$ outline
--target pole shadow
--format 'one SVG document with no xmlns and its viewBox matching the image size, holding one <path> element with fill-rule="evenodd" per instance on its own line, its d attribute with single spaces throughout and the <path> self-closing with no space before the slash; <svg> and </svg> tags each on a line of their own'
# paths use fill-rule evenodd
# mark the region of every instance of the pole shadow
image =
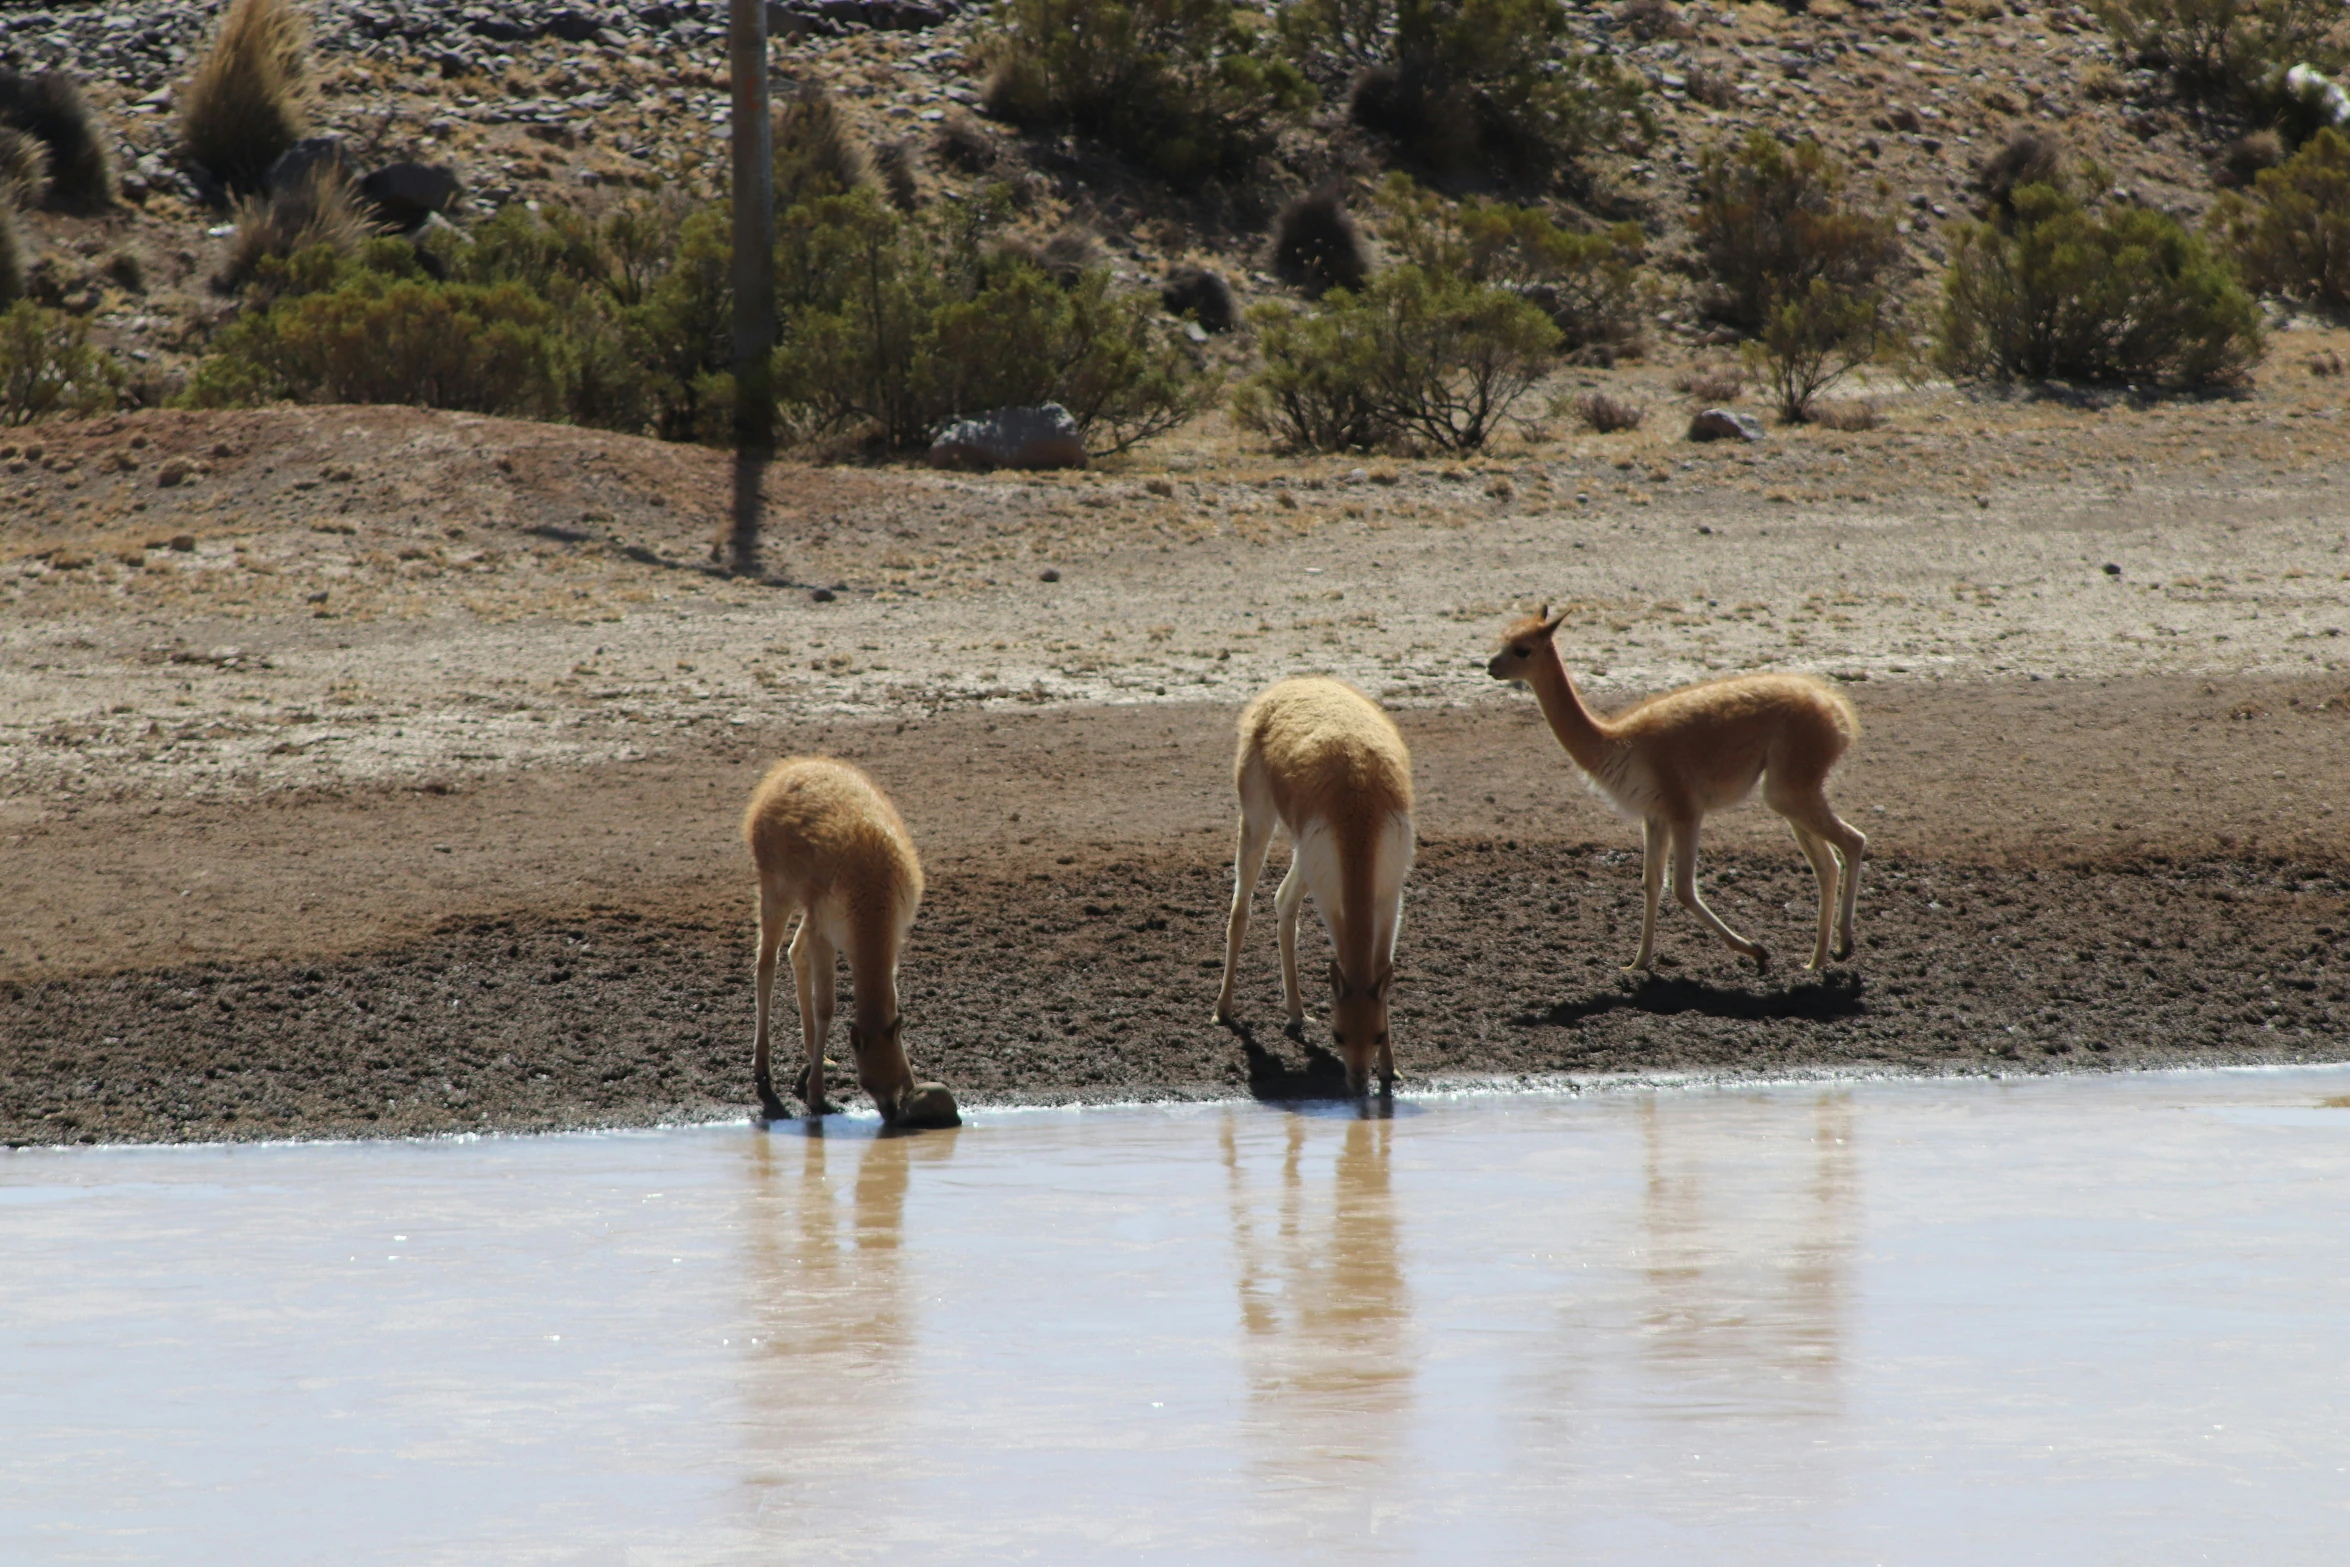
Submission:
<svg viewBox="0 0 2350 1567">
<path fill-rule="evenodd" d="M 1843 973 L 1767 991 L 1716 985 L 1699 980 L 1651 976 L 1633 988 L 1558 1002 L 1547 1009 L 1520 1014 L 1511 1021 L 1522 1027 L 1573 1026 L 1590 1018 L 1623 1011 L 1637 1011 L 1660 1017 L 1691 1013 L 1733 1021 L 1801 1021 L 1825 1023 L 1867 1013 L 1864 981 L 1856 974 Z"/>
</svg>

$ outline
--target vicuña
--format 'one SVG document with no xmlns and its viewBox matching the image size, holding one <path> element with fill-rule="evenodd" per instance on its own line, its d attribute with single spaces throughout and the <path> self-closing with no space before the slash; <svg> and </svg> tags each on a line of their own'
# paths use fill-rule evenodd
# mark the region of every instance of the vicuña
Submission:
<svg viewBox="0 0 2350 1567">
<path fill-rule="evenodd" d="M 1292 860 L 1275 896 L 1288 1031 L 1302 1039 L 1304 1016 L 1295 951 L 1300 904 L 1310 890 L 1336 949 L 1328 974 L 1333 992 L 1332 1029 L 1352 1094 L 1364 1094 L 1375 1055 L 1383 1093 L 1392 1091 L 1394 1076 L 1388 1009 L 1404 882 L 1414 851 L 1410 752 L 1390 718 L 1368 698 L 1343 682 L 1321 678 L 1285 679 L 1256 698 L 1240 716 L 1235 776 L 1240 803 L 1236 880 L 1216 1022 L 1232 1022 L 1236 966 L 1248 924 L 1251 896 L 1263 869 L 1277 820 L 1291 836 Z"/>
<path fill-rule="evenodd" d="M 1635 970 L 1651 969 L 1660 884 L 1669 854 L 1675 896 L 1702 923 L 1762 971 L 1769 961 L 1766 948 L 1735 933 L 1706 906 L 1696 890 L 1695 869 L 1702 818 L 1746 800 L 1761 780 L 1765 804 L 1786 819 L 1820 883 L 1818 930 L 1809 970 L 1826 967 L 1833 920 L 1839 959 L 1851 956 L 1859 870 L 1866 846 L 1866 836 L 1834 814 L 1825 792 L 1826 777 L 1860 732 L 1857 716 L 1844 696 L 1812 677 L 1779 673 L 1734 676 L 1652 696 L 1607 719 L 1586 708 L 1554 645 L 1554 635 L 1565 616 L 1542 612 L 1508 627 L 1487 671 L 1493 678 L 1530 683 L 1550 728 L 1594 792 L 1615 810 L 1644 824 L 1644 916 Z"/>
<path fill-rule="evenodd" d="M 775 763 L 753 793 L 743 827 L 757 869 L 760 895 L 754 1078 L 763 1113 L 776 1120 L 789 1113 L 776 1094 L 770 1068 L 770 1014 L 776 955 L 788 921 L 798 916 L 790 947 L 806 1060 L 796 1089 L 812 1116 L 826 1113 L 824 1044 L 834 1015 L 837 958 L 845 951 L 852 972 L 854 1015 L 850 1028 L 857 1078 L 888 1124 L 953 1124 L 952 1099 L 937 1085 L 916 1085 L 903 1045 L 897 985 L 897 962 L 924 890 L 923 874 L 910 836 L 896 808 L 867 775 L 852 765 L 827 757 L 797 757 Z"/>
</svg>

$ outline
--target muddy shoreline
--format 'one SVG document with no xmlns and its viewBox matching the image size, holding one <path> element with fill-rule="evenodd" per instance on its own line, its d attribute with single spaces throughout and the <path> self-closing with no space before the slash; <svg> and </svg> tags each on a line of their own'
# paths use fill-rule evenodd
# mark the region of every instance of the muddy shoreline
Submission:
<svg viewBox="0 0 2350 1567">
<path fill-rule="evenodd" d="M 2156 860 L 2020 869 L 1885 856 L 1867 867 L 1857 961 L 1816 979 L 1779 963 L 1759 979 L 1674 911 L 1659 931 L 1664 968 L 1644 984 L 1621 974 L 1639 919 L 1637 856 L 1615 845 L 1465 837 L 1424 842 L 1407 906 L 1396 1007 L 1398 1065 L 1406 1088 L 1487 1078 L 1639 1075 L 1990 1074 L 2334 1061 L 2350 1058 L 2350 1007 L 2341 966 L 2350 933 L 2350 864 Z M 397 1136 L 639 1125 L 750 1113 L 748 919 L 589 906 L 572 915 L 463 918 L 396 946 L 311 962 L 274 958 L 0 984 L 0 1143 L 23 1144 Z M 987 854 L 935 874 L 901 984 L 917 1070 L 949 1082 L 967 1104 L 1323 1097 L 1340 1087 L 1334 1059 L 1283 1037 L 1267 884 L 1241 987 L 1242 1029 L 1210 1025 L 1228 868 L 1192 849 L 1027 858 Z M 1812 910 L 1810 874 L 1790 855 L 1737 850 L 1709 858 L 1709 901 L 1728 921 L 1800 960 Z"/>
</svg>

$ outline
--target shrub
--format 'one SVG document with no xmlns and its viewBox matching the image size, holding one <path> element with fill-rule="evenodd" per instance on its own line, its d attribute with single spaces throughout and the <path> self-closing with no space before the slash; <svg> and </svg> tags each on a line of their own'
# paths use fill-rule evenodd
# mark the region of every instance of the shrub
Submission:
<svg viewBox="0 0 2350 1567">
<path fill-rule="evenodd" d="M 1567 406 L 1580 424 L 1594 433 L 1605 434 L 1635 429 L 1644 421 L 1646 410 L 1630 401 L 1601 392 L 1591 391 L 1575 396 Z"/>
<path fill-rule="evenodd" d="M 1279 123 L 1310 108 L 1316 96 L 1300 71 L 1274 51 L 1256 16 L 1227 0 L 1003 0 L 997 12 L 1002 30 L 982 48 L 991 68 L 985 94 L 989 113 L 1028 128 L 1065 124 L 1098 139 L 1169 180 L 1183 185 L 1246 171 L 1268 148 Z"/>
<path fill-rule="evenodd" d="M 1160 294 L 1162 307 L 1172 315 L 1192 317 L 1206 332 L 1222 334 L 1231 331 L 1238 323 L 1238 310 L 1230 288 L 1219 274 L 1205 268 L 1185 267 L 1172 273 Z"/>
<path fill-rule="evenodd" d="M 57 413 L 93 413 L 113 407 L 123 376 L 115 360 L 89 345 L 86 323 L 21 299 L 0 315 L 0 425 L 17 426 Z"/>
<path fill-rule="evenodd" d="M 46 145 L 31 133 L 0 123 L 0 199 L 21 211 L 37 208 L 47 197 L 49 186 L 49 153 Z"/>
<path fill-rule="evenodd" d="M 1275 230 L 1274 269 L 1277 276 L 1314 298 L 1333 288 L 1359 290 L 1370 273 L 1369 261 L 1360 234 L 1336 192 L 1322 191 L 1294 199 L 1280 213 Z"/>
<path fill-rule="evenodd" d="M 1687 39 L 1695 36 L 1695 30 L 1668 0 L 1626 0 L 1615 12 L 1618 22 L 1638 40 L 1651 41 L 1660 38 Z"/>
<path fill-rule="evenodd" d="M 1295 54 L 1354 74 L 1349 111 L 1358 123 L 1393 140 L 1407 160 L 1446 169 L 1498 167 L 1516 179 L 1547 179 L 1592 148 L 1633 142 L 1650 128 L 1640 81 L 1605 55 L 1584 55 L 1569 32 L 1566 10 L 1550 0 L 1296 0 L 1280 10 L 1281 25 Z"/>
<path fill-rule="evenodd" d="M 100 210 L 114 206 L 119 196 L 109 134 L 71 75 L 60 68 L 27 78 L 11 70 L 0 70 L 0 123 L 34 137 L 47 148 L 48 203 L 76 210 Z"/>
<path fill-rule="evenodd" d="M 2327 38 L 2341 19 L 2339 0 L 2095 0 L 2094 8 L 2118 41 L 2144 62 L 2167 70 L 2182 86 L 2198 92 L 2259 98 L 2268 94 L 2271 78 L 2291 64 L 2307 61 L 2329 66 L 2340 59 L 2339 41 Z"/>
<path fill-rule="evenodd" d="M 906 216 L 861 192 L 822 200 L 787 214 L 777 269 L 786 325 L 774 368 L 779 400 L 809 434 L 834 435 L 868 429 L 891 449 L 918 448 L 950 419 L 1005 406 L 1058 402 L 1068 410 L 1094 452 L 1116 452 L 1180 424 L 1206 406 L 1216 388 L 1153 317 L 1148 296 L 1112 294 L 1107 269 L 1091 265 L 1065 281 L 1052 279 L 1021 255 L 992 250 L 987 232 L 1001 214 L 992 202 L 958 203 L 931 222 Z"/>
<path fill-rule="evenodd" d="M 1880 292 L 1889 285 L 1902 257 L 1891 215 L 1845 199 L 1843 169 L 1817 144 L 1806 140 L 1790 148 L 1757 130 L 1734 148 L 1717 146 L 1701 155 L 1692 228 L 1698 254 L 1716 290 L 1711 309 L 1721 318 L 1752 335 L 1768 326 L 1784 298 L 1808 298 L 1815 279 L 1844 292 Z"/>
<path fill-rule="evenodd" d="M 2251 196 L 2225 195 L 2213 213 L 2213 225 L 2233 252 L 2247 281 L 2260 290 L 2341 310 L 2350 309 L 2350 139 L 2330 128 L 2321 130 L 2288 161 L 2258 173 Z"/>
<path fill-rule="evenodd" d="M 1951 374 L 2007 380 L 2079 379 L 2196 385 L 2237 379 L 2262 352 L 2258 309 L 2225 263 L 2167 214 L 2123 203 L 2090 210 L 2064 185 L 2036 185 L 2016 190 L 2011 223 L 1965 225 L 1956 233 L 1945 278 L 1936 343 L 1937 359 Z"/>
<path fill-rule="evenodd" d="M 214 283 L 229 292 L 257 279 L 267 260 L 283 261 L 311 247 L 324 246 L 338 255 L 350 253 L 377 230 L 369 209 L 347 177 L 334 165 L 320 165 L 298 181 L 266 196 L 244 198 L 237 204 L 234 233 L 225 262 Z"/>
<path fill-rule="evenodd" d="M 780 212 L 805 201 L 847 192 L 873 179 L 872 154 L 847 122 L 836 98 L 821 87 L 810 85 L 787 98 L 772 110 L 772 148 L 776 210 Z"/>
<path fill-rule="evenodd" d="M 1775 396 L 1781 417 L 1790 424 L 1804 421 L 1817 395 L 1877 356 L 1888 323 L 1889 307 L 1885 293 L 1877 288 L 1843 289 L 1815 276 L 1805 291 L 1777 296 L 1759 337 L 1745 346 L 1749 358 Z"/>
<path fill-rule="evenodd" d="M 1287 447 L 1324 450 L 1420 445 L 1459 450 L 1480 448 L 1544 373 L 1558 347 L 1559 333 L 1541 312 L 1508 290 L 1449 276 L 1432 277 L 1408 262 L 1382 272 L 1361 294 L 1336 290 L 1312 313 L 1276 303 L 1253 311 L 1265 366 L 1240 389 L 1235 417 Z"/>
<path fill-rule="evenodd" d="M 1627 348 L 1639 338 L 1638 285 L 1647 242 L 1637 224 L 1626 223 L 1587 233 L 1562 229 L 1537 210 L 1474 197 L 1453 205 L 1396 174 L 1382 190 L 1382 236 L 1398 255 L 1432 276 L 1457 276 L 1472 282 L 1510 288 L 1544 311 L 1559 329 L 1566 349 Z"/>
<path fill-rule="evenodd" d="M 308 133 L 312 72 L 308 27 L 291 0 L 235 0 L 224 14 L 210 46 L 181 95 L 182 141 L 193 160 L 235 193 L 258 192 L 273 161 Z"/>
</svg>

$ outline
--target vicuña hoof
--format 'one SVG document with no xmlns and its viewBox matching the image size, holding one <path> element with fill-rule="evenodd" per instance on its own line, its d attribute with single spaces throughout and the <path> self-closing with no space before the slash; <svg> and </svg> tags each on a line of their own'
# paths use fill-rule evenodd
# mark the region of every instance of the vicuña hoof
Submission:
<svg viewBox="0 0 2350 1567">
<path fill-rule="evenodd" d="M 761 1120 L 770 1122 L 788 1119 L 790 1110 L 775 1093 L 771 1081 L 761 1080 L 754 1085 L 759 1104 L 759 1116 Z"/>
<path fill-rule="evenodd" d="M 1750 955 L 1758 975 L 1767 972 L 1770 959 L 1768 949 L 1756 946 Z"/>
<path fill-rule="evenodd" d="M 1291 1040 L 1303 1044 L 1305 1037 L 1305 1027 L 1303 1017 L 1291 1019 L 1285 1023 L 1283 1030 L 1284 1035 Z"/>
<path fill-rule="evenodd" d="M 1839 961 L 1849 960 L 1853 955 L 1855 947 L 1853 942 L 1847 937 L 1834 952 L 1834 957 Z"/>
</svg>

